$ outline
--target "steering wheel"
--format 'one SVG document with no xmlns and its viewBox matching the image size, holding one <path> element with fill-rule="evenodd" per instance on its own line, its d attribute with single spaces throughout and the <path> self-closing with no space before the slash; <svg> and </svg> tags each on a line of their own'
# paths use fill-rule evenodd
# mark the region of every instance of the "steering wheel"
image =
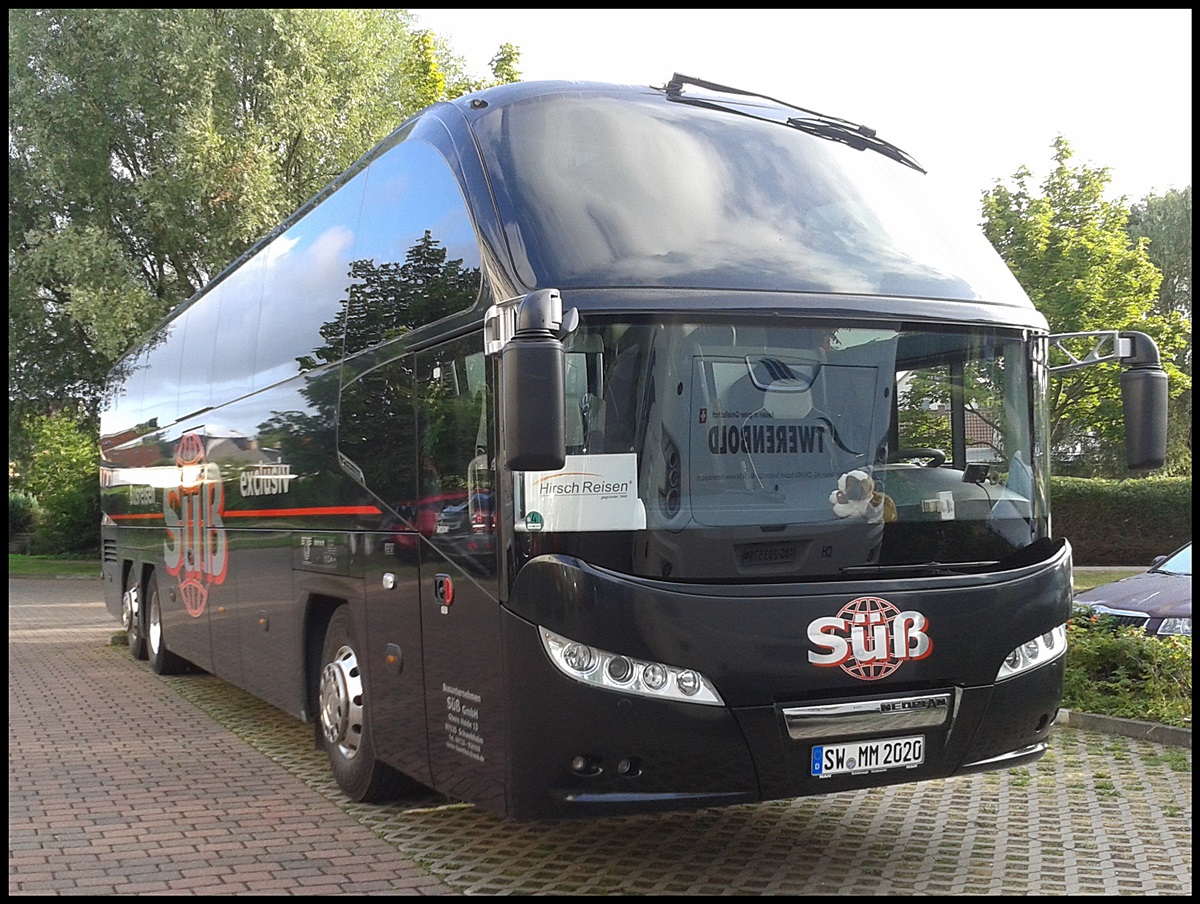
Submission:
<svg viewBox="0 0 1200 904">
<path fill-rule="evenodd" d="M 923 467 L 937 468 L 944 464 L 947 458 L 945 451 L 935 448 L 914 448 L 910 449 L 899 449 L 889 453 L 887 460 L 889 464 L 913 459 L 930 459 Z"/>
</svg>

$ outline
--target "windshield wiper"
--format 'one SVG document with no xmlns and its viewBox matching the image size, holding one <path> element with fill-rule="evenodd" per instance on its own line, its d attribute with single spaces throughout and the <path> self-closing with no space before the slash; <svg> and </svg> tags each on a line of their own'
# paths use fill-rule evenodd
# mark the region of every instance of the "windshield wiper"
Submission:
<svg viewBox="0 0 1200 904">
<path fill-rule="evenodd" d="M 813 135 L 842 143 L 859 150 L 871 149 L 923 173 L 927 172 L 907 153 L 893 144 L 877 137 L 875 130 L 863 125 L 833 121 L 822 118 L 791 118 L 786 121 L 789 126 Z"/>
<path fill-rule="evenodd" d="M 872 150 L 925 174 L 926 170 L 909 154 L 893 144 L 878 137 L 874 129 L 843 119 L 823 114 L 759 93 L 747 91 L 681 75 L 676 72 L 664 89 L 669 100 L 736 114 L 762 121 L 782 124 L 810 134 L 847 145 L 858 150 Z M 791 117 L 782 121 L 759 115 L 702 98 L 682 96 L 682 88 L 686 84 L 722 93 L 759 98 L 808 115 L 804 117 Z"/>
</svg>

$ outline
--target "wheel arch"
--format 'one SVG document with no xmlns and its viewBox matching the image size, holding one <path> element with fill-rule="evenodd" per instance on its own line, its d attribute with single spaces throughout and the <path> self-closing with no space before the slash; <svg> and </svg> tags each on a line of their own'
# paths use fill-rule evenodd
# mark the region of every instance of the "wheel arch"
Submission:
<svg viewBox="0 0 1200 904">
<path fill-rule="evenodd" d="M 319 746 L 319 721 L 316 717 L 318 704 L 318 692 L 322 649 L 327 629 L 334 613 L 341 607 L 350 603 L 346 599 L 324 593 L 309 593 L 305 605 L 304 651 L 305 701 L 305 718 L 314 724 L 314 737 Z"/>
</svg>

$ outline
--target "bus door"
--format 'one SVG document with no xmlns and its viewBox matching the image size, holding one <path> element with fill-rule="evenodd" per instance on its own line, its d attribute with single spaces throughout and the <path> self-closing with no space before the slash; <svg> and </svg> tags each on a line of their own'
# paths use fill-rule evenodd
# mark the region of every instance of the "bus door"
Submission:
<svg viewBox="0 0 1200 904">
<path fill-rule="evenodd" d="M 369 674 L 372 705 L 372 731 L 378 758 L 424 784 L 431 784 L 426 736 L 426 713 L 424 685 L 424 657 L 422 653 L 420 597 L 415 559 L 398 547 L 396 529 L 358 535 L 364 565 L 366 617 L 370 639 Z"/>
<path fill-rule="evenodd" d="M 504 811 L 504 747 L 494 449 L 491 409 L 493 394 L 481 338 L 477 334 L 416 354 L 418 465 L 423 494 L 440 496 L 445 500 L 430 536 L 422 538 L 420 549 L 420 589 L 430 763 L 434 788 L 449 797 L 471 800 L 492 811 Z"/>
<path fill-rule="evenodd" d="M 372 494 L 381 513 L 376 529 L 344 536 L 355 546 L 344 557 L 362 563 L 361 599 L 365 612 L 356 612 L 355 621 L 365 624 L 371 727 L 377 758 L 420 782 L 430 784 L 421 626 L 419 578 L 417 563 L 420 528 L 413 411 L 413 357 L 392 346 L 384 345 L 374 352 L 358 356 L 344 366 L 338 408 L 338 454 L 344 467 L 357 477 Z M 305 551 L 304 568 L 319 571 L 332 551 L 335 561 L 341 553 L 328 546 L 335 534 L 310 538 L 321 545 Z"/>
</svg>

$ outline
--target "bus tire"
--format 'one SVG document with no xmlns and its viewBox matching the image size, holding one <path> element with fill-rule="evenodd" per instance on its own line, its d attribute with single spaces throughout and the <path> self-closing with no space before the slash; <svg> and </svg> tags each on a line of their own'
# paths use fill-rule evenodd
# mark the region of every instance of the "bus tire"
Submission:
<svg viewBox="0 0 1200 904">
<path fill-rule="evenodd" d="M 145 626 L 145 615 L 142 603 L 143 594 L 140 584 L 138 567 L 134 563 L 128 572 L 122 596 L 122 625 L 125 630 L 131 656 L 136 660 L 147 660 L 148 653 Z"/>
<path fill-rule="evenodd" d="M 376 759 L 370 721 L 370 706 L 363 675 L 366 668 L 362 648 L 356 635 L 349 607 L 344 605 L 335 611 L 327 627 L 321 656 L 318 689 L 318 726 L 321 745 L 328 755 L 333 776 L 343 791 L 354 801 L 375 802 L 396 798 L 406 789 L 407 781 L 403 775 Z"/>
<path fill-rule="evenodd" d="M 146 585 L 145 600 L 145 608 L 146 640 L 150 664 L 155 674 L 168 675 L 178 674 L 186 670 L 189 664 L 186 660 L 169 651 L 166 644 L 162 626 L 161 600 L 155 573 L 151 573 Z"/>
</svg>

